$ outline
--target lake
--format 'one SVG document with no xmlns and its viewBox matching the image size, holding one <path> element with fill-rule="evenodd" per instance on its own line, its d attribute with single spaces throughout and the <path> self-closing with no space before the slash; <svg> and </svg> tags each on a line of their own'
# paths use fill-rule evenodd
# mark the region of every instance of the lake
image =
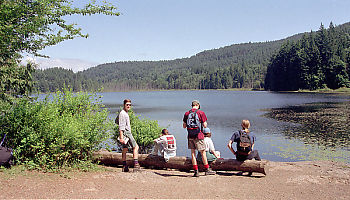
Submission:
<svg viewBox="0 0 350 200">
<path fill-rule="evenodd" d="M 257 139 L 255 146 L 263 159 L 275 161 L 294 161 L 318 159 L 324 159 L 344 161 L 350 163 L 350 149 L 347 147 L 334 147 L 320 146 L 314 143 L 310 144 L 299 138 L 287 136 L 284 132 L 290 130 L 291 128 L 300 125 L 286 122 L 282 122 L 261 116 L 265 113 L 264 109 L 285 107 L 317 102 L 341 102 L 348 101 L 350 97 L 342 95 L 330 94 L 302 93 L 280 93 L 261 91 L 237 91 L 215 90 L 193 90 L 189 91 L 153 91 L 131 92 L 121 92 L 99 93 L 103 96 L 102 101 L 111 112 L 110 118 L 115 118 L 117 112 L 122 105 L 123 100 L 127 98 L 131 99 L 135 113 L 143 117 L 158 121 L 161 127 L 165 127 L 177 138 L 177 155 L 182 156 L 190 156 L 190 150 L 187 149 L 187 130 L 182 128 L 182 119 L 185 112 L 191 108 L 191 102 L 195 99 L 200 101 L 201 105 L 201 110 L 206 113 L 208 120 L 208 126 L 211 130 L 215 148 L 221 152 L 222 157 L 227 158 L 232 158 L 234 157 L 227 147 L 227 144 L 233 132 L 240 129 L 240 124 L 242 119 L 249 119 L 251 123 L 251 130 L 255 135 Z"/>
</svg>

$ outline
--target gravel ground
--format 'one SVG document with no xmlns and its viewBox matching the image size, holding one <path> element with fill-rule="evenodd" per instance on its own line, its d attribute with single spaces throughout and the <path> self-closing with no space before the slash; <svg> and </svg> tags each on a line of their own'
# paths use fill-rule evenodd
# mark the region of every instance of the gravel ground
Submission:
<svg viewBox="0 0 350 200">
<path fill-rule="evenodd" d="M 5 171 L 0 172 L 0 199 L 69 199 L 111 198 L 124 199 L 218 199 L 350 199 L 350 165 L 328 161 L 308 161 L 304 162 L 269 162 L 266 176 L 255 172 L 251 177 L 234 172 L 220 172 L 212 176 L 204 176 L 203 172 L 199 178 L 191 177 L 193 173 L 182 172 L 174 170 L 160 170 L 144 169 L 140 172 L 135 173 L 131 172 L 127 173 L 121 172 L 121 168 L 109 167 L 103 167 L 107 170 L 92 172 L 70 172 L 63 175 L 30 171 L 21 172 L 12 174 Z"/>
</svg>

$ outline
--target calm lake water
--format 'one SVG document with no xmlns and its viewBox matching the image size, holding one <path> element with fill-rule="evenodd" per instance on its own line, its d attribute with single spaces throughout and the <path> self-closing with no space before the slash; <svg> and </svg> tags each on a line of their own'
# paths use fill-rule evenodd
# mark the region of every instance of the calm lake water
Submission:
<svg viewBox="0 0 350 200">
<path fill-rule="evenodd" d="M 265 112 L 264 109 L 275 108 L 279 108 L 316 102 L 341 102 L 350 100 L 349 96 L 342 96 L 330 94 L 296 93 L 277 93 L 261 91 L 228 91 L 206 90 L 195 90 L 193 91 L 168 91 L 134 92 L 122 92 L 100 93 L 103 96 L 102 101 L 111 112 L 110 118 L 115 118 L 117 112 L 122 104 L 123 100 L 127 98 L 131 99 L 135 113 L 143 117 L 158 121 L 161 126 L 166 128 L 176 137 L 178 146 L 177 155 L 182 156 L 190 156 L 190 150 L 187 149 L 187 131 L 182 128 L 182 119 L 185 112 L 190 109 L 192 100 L 196 99 L 200 101 L 201 105 L 201 110 L 205 112 L 208 118 L 208 126 L 211 130 L 215 148 L 221 152 L 222 157 L 227 158 L 232 158 L 234 157 L 227 147 L 227 144 L 233 132 L 240 129 L 240 124 L 242 119 L 249 119 L 251 123 L 251 131 L 256 135 L 257 139 L 255 146 L 263 159 L 275 161 L 293 161 L 319 159 L 324 159 L 344 161 L 350 163 L 350 147 L 333 147 L 317 146 L 317 144 L 309 144 L 297 137 L 285 136 L 284 132 L 298 125 L 290 123 L 277 121 L 273 119 L 266 118 L 262 116 Z"/>
</svg>

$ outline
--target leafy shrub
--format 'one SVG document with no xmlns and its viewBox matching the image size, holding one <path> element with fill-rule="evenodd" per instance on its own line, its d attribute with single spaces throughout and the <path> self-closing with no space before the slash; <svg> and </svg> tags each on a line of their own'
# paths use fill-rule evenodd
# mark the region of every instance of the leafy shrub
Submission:
<svg viewBox="0 0 350 200">
<path fill-rule="evenodd" d="M 159 126 L 158 121 L 154 120 L 146 119 L 142 119 L 141 120 L 140 115 L 136 115 L 132 109 L 128 111 L 128 113 L 130 118 L 130 122 L 132 131 L 132 134 L 136 141 L 139 146 L 139 151 L 142 153 L 149 153 L 154 144 L 153 145 L 153 140 L 159 137 L 163 128 Z M 119 127 L 117 124 L 114 129 L 115 130 L 113 139 L 114 137 L 115 141 L 119 136 Z M 118 147 L 121 149 L 121 146 Z M 118 112 L 117 115 L 119 114 Z"/>
<path fill-rule="evenodd" d="M 0 114 L 1 136 L 7 133 L 7 145 L 14 149 L 14 155 L 18 164 L 24 164 L 30 168 L 35 169 L 53 170 L 68 166 L 81 166 L 81 162 L 90 162 L 92 152 L 98 148 L 100 144 L 110 136 L 108 131 L 112 126 L 111 122 L 107 120 L 108 114 L 107 110 L 102 108 L 103 106 L 96 95 L 92 95 L 85 93 L 81 93 L 73 94 L 71 90 L 65 90 L 62 92 L 58 92 L 51 97 L 47 96 L 44 100 L 31 102 L 25 99 L 20 100 L 7 110 L 1 109 L 3 113 Z"/>
</svg>

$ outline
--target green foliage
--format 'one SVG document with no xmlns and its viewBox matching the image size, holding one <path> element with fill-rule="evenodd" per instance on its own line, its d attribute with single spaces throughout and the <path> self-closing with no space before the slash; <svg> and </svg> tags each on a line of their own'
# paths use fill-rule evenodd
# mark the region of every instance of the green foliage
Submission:
<svg viewBox="0 0 350 200">
<path fill-rule="evenodd" d="M 80 28 L 75 24 L 68 24 L 64 18 L 64 16 L 77 14 L 78 15 L 86 15 L 101 14 L 118 16 L 119 12 L 115 12 L 116 7 L 105 2 L 101 5 L 97 5 L 95 0 L 87 3 L 81 8 L 73 6 L 73 0 L 37 0 L 33 1 L 29 0 L 2 0 L 0 3 L 0 48 L 1 52 L 0 57 L 0 63 L 19 56 L 20 53 L 25 52 L 32 54 L 37 55 L 39 50 L 41 50 L 45 47 L 55 45 L 63 41 L 76 38 L 74 37 L 87 37 L 88 35 L 82 33 Z"/>
<path fill-rule="evenodd" d="M 33 85 L 32 76 L 31 74 L 34 70 L 34 66 L 30 63 L 29 63 L 25 66 L 20 66 L 18 67 L 14 61 L 13 62 L 7 63 L 0 66 L 0 80 L 1 78 L 0 87 L 0 99 L 1 101 L 5 101 L 12 102 L 14 98 L 19 97 L 27 97 L 30 93 L 32 89 Z"/>
<path fill-rule="evenodd" d="M 2 128 L 1 136 L 7 133 L 7 145 L 14 149 L 14 155 L 18 164 L 24 164 L 30 169 L 56 170 L 63 167 L 80 166 L 82 162 L 90 163 L 92 152 L 97 149 L 102 142 L 109 138 L 108 130 L 111 129 L 111 123 L 107 120 L 108 114 L 107 109 L 102 109 L 102 105 L 99 101 L 99 97 L 85 93 L 80 93 L 74 94 L 69 90 L 64 90 L 64 92 L 58 92 L 52 96 L 48 96 L 43 100 L 31 102 L 25 99 L 21 99 L 14 105 L 0 116 L 0 124 Z"/>
<path fill-rule="evenodd" d="M 280 91 L 288 90 L 293 91 L 303 89 L 315 90 L 325 88 L 335 89 L 343 87 L 350 87 L 349 72 L 349 59 L 350 37 L 350 28 L 349 23 L 335 28 L 331 22 L 329 29 L 325 29 L 322 23 L 319 31 L 305 34 L 302 39 L 296 42 L 286 42 L 281 48 L 272 58 L 268 66 L 267 73 L 265 79 L 265 89 L 269 90 Z"/>
<path fill-rule="evenodd" d="M 159 137 L 163 128 L 159 126 L 158 122 L 155 120 L 146 119 L 146 118 L 142 119 L 141 120 L 140 115 L 136 115 L 133 111 L 132 109 L 128 111 L 128 115 L 129 115 L 132 132 L 132 134 L 140 148 L 139 149 L 140 152 L 145 153 L 150 153 L 148 152 L 153 146 L 153 140 Z M 114 130 L 114 141 L 115 139 L 116 141 L 119 136 L 119 127 L 117 124 Z M 119 114 L 118 112 L 117 115 Z"/>
<path fill-rule="evenodd" d="M 38 92 L 48 93 L 49 92 L 55 92 L 58 88 L 62 88 L 65 86 L 70 86 L 75 92 L 84 91 L 96 91 L 101 88 L 98 84 L 94 83 L 91 79 L 87 78 L 80 73 L 75 73 L 71 70 L 67 70 L 62 68 L 51 68 L 43 70 L 37 69 L 33 75 L 35 81 L 36 81 L 34 90 Z"/>
<path fill-rule="evenodd" d="M 32 74 L 34 67 L 31 63 L 26 66 L 20 66 L 20 61 L 22 57 L 23 53 L 27 53 L 39 56 L 38 52 L 48 46 L 55 45 L 63 41 L 80 37 L 89 37 L 81 32 L 81 28 L 77 27 L 77 24 L 68 24 L 64 18 L 65 16 L 77 14 L 78 15 L 85 15 L 102 14 L 114 16 L 118 16 L 119 12 L 115 12 L 116 7 L 104 1 L 101 5 L 97 5 L 95 0 L 85 4 L 81 8 L 73 6 L 73 1 L 67 0 L 0 0 L 0 77 L 1 81 L 0 86 L 0 100 L 5 100 L 10 102 L 14 101 L 14 98 L 26 96 L 32 91 L 33 82 L 32 79 Z M 56 87 L 54 91 L 59 88 Z"/>
</svg>

